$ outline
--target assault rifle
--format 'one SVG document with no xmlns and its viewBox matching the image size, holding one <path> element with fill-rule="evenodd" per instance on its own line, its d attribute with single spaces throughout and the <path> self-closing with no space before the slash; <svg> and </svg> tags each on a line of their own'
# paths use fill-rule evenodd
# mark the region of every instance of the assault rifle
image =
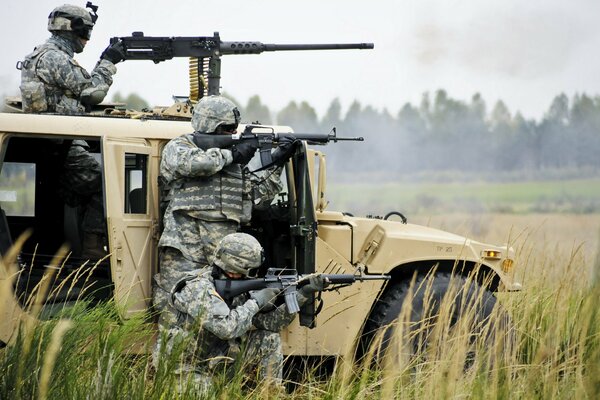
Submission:
<svg viewBox="0 0 600 400">
<path fill-rule="evenodd" d="M 198 147 L 204 150 L 211 148 L 219 148 L 223 149 L 230 148 L 244 141 L 251 141 L 255 143 L 259 151 L 262 166 L 261 169 L 268 167 L 273 163 L 271 152 L 272 148 L 277 145 L 282 138 L 294 138 L 298 140 L 307 141 L 308 144 L 324 145 L 330 142 L 347 141 L 364 141 L 364 137 L 338 137 L 335 126 L 328 134 L 311 133 L 307 134 L 301 133 L 276 133 L 272 127 L 257 125 L 247 125 L 241 134 L 225 135 L 206 134 L 195 132 L 193 140 Z M 255 132 L 255 130 L 262 130 L 263 132 Z M 265 132 L 263 130 L 270 130 L 271 132 Z"/>
<path fill-rule="evenodd" d="M 284 295 L 285 302 L 290 313 L 296 313 L 300 311 L 296 296 L 297 289 L 309 283 L 308 275 L 298 275 L 295 270 L 270 268 L 264 278 L 236 280 L 222 279 L 215 279 L 214 282 L 217 293 L 225 300 L 229 300 L 243 293 L 255 290 L 260 290 L 266 288 L 274 288 L 281 289 Z M 390 275 L 366 275 L 362 274 L 322 274 L 323 277 L 329 284 L 334 286 L 325 290 L 336 290 L 338 287 L 351 285 L 357 281 L 382 280 L 390 280 Z"/>
<path fill-rule="evenodd" d="M 190 68 L 191 88 L 190 99 L 195 100 L 206 95 L 218 95 L 220 90 L 221 55 L 258 54 L 263 52 L 280 51 L 315 50 L 366 49 L 374 49 L 373 43 L 334 44 L 264 44 L 260 42 L 242 41 L 225 42 L 221 41 L 218 31 L 211 37 L 156 37 L 144 36 L 143 32 L 133 32 L 131 37 L 114 37 L 109 40 L 111 44 L 118 42 L 122 43 L 125 51 L 124 60 L 151 60 L 157 63 L 177 57 L 190 57 Z"/>
</svg>

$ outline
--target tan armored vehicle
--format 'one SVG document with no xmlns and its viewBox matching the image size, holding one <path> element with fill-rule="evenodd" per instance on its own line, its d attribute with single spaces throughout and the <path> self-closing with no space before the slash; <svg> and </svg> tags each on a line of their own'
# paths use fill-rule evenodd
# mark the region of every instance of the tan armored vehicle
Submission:
<svg viewBox="0 0 600 400">
<path fill-rule="evenodd" d="M 68 242 L 71 252 L 53 286 L 66 279 L 71 280 L 44 301 L 49 305 L 56 306 L 86 296 L 93 301 L 102 301 L 114 297 L 124 308 L 126 316 L 149 309 L 151 296 L 151 277 L 158 271 L 157 244 L 159 232 L 159 195 L 158 178 L 161 150 L 169 139 L 190 131 L 190 121 L 177 121 L 166 118 L 144 119 L 122 116 L 69 116 L 4 113 L 0 115 L 1 183 L 0 251 L 4 255 L 15 239 L 28 229 L 33 233 L 20 252 L 19 263 L 20 275 L 11 286 L 14 292 L 9 296 L 3 293 L 0 309 L 0 340 L 6 343 L 13 337 L 20 321 L 26 316 L 25 302 L 47 267 L 61 267 L 50 262 L 61 245 Z M 513 251 L 505 246 L 489 245 L 435 229 L 390 220 L 353 217 L 327 208 L 325 154 L 304 145 L 288 164 L 282 179 L 288 184 L 268 210 L 256 214 L 251 225 L 243 228 L 257 237 L 266 248 L 267 259 L 265 267 L 289 267 L 300 272 L 353 273 L 359 269 L 366 274 L 388 274 L 392 279 L 361 282 L 342 289 L 323 293 L 324 308 L 317 316 L 313 329 L 301 327 L 298 318 L 283 334 L 286 353 L 300 355 L 334 355 L 344 353 L 362 333 L 366 322 L 374 312 L 383 312 L 378 305 L 410 280 L 414 272 L 425 273 L 436 266 L 441 278 L 446 277 L 458 261 L 464 265 L 464 274 L 479 265 L 493 277 L 488 290 L 513 290 L 520 286 L 511 279 Z M 85 139 L 103 166 L 104 200 L 110 256 L 95 267 L 89 262 L 82 273 L 70 274 L 86 262 L 80 257 L 81 247 L 80 211 L 63 204 L 56 192 L 58 177 L 62 170 L 65 143 L 76 139 Z M 14 278 L 4 266 L 0 271 L 0 282 Z M 292 132 L 288 127 L 274 126 L 274 132 Z"/>
<path fill-rule="evenodd" d="M 51 317 L 55 308 L 84 298 L 92 303 L 114 298 L 123 309 L 123 318 L 151 309 L 152 276 L 159 271 L 157 245 L 160 232 L 161 191 L 158 182 L 161 152 L 168 140 L 192 130 L 189 120 L 190 103 L 184 103 L 146 113 L 130 113 L 111 108 L 81 116 L 0 114 L 0 254 L 6 255 L 13 242 L 25 232 L 31 232 L 14 265 L 2 265 L 0 269 L 0 341 L 7 343 L 13 339 L 21 321 L 28 318 L 28 299 L 47 268 L 60 268 L 47 296 L 41 299 L 42 317 Z M 442 293 L 448 285 L 451 274 L 467 275 L 479 267 L 477 279 L 486 296 L 493 300 L 493 292 L 519 289 L 520 285 L 512 279 L 514 251 L 510 248 L 482 243 L 457 235 L 391 218 L 360 218 L 327 208 L 325 154 L 304 142 L 286 166 L 282 177 L 285 187 L 268 209 L 255 212 L 251 224 L 242 229 L 258 238 L 265 249 L 266 259 L 263 272 L 270 268 L 291 268 L 301 275 L 315 272 L 355 274 L 359 276 L 388 275 L 390 280 L 368 280 L 322 294 L 322 308 L 316 302 L 302 309 L 299 317 L 282 333 L 284 353 L 295 355 L 344 355 L 358 343 L 370 340 L 373 331 L 392 322 L 398 315 L 410 281 L 416 275 L 418 279 L 435 269 L 434 284 Z M 67 147 L 76 139 L 84 139 L 103 167 L 103 199 L 108 241 L 107 258 L 88 261 L 82 258 L 81 209 L 66 206 L 57 194 L 58 180 L 62 171 Z M 196 90 L 210 92 L 211 73 L 218 78 L 218 71 L 212 70 L 208 69 L 208 89 L 204 78 L 195 82 Z M 66 243 L 71 251 L 67 259 L 52 260 L 59 248 Z M 274 126 L 263 130 L 268 133 L 291 133 L 291 127 Z M 153 39 L 141 47 L 162 46 L 164 41 L 137 35 L 132 38 Z M 170 55 L 159 51 L 160 60 L 168 59 Z M 202 68 L 206 63 L 199 62 L 194 68 Z"/>
</svg>

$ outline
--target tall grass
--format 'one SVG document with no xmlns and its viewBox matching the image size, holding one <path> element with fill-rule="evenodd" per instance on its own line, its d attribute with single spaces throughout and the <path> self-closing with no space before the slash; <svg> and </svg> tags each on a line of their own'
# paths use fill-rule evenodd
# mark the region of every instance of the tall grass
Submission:
<svg viewBox="0 0 600 400">
<path fill-rule="evenodd" d="M 498 296 L 500 304 L 487 322 L 476 330 L 481 333 L 473 337 L 473 324 L 478 322 L 468 310 L 454 325 L 450 323 L 454 299 L 462 294 L 459 287 L 452 288 L 439 306 L 439 313 L 416 324 L 410 321 L 411 304 L 405 304 L 385 355 L 375 346 L 360 360 L 340 359 L 331 374 L 325 379 L 312 368 L 286 394 L 260 382 L 252 384 L 241 372 L 232 376 L 218 375 L 210 392 L 201 395 L 187 382 L 179 382 L 173 372 L 181 353 L 176 351 L 154 369 L 149 351 L 152 345 L 153 325 L 148 324 L 148 315 L 122 321 L 115 303 L 108 302 L 90 307 L 84 298 L 62 309 L 54 319 L 24 328 L 0 354 L 0 399 L 155 399 L 210 398 L 259 399 L 266 398 L 321 399 L 348 398 L 352 399 L 391 398 L 444 399 L 448 398 L 591 399 L 600 398 L 600 286 L 582 278 L 589 275 L 590 262 L 583 257 L 578 246 L 567 252 L 553 252 L 551 243 L 539 248 L 524 240 L 518 246 L 518 264 L 526 285 L 524 291 Z M 426 329 L 430 337 L 417 356 L 413 351 L 415 338 Z M 507 313 L 510 318 L 510 330 L 504 322 Z M 30 310 L 36 312 L 33 299 Z M 479 295 L 471 301 L 482 301 Z M 381 343 L 381 335 L 373 343 Z M 9 295 L 3 290 L 0 297 Z"/>
</svg>

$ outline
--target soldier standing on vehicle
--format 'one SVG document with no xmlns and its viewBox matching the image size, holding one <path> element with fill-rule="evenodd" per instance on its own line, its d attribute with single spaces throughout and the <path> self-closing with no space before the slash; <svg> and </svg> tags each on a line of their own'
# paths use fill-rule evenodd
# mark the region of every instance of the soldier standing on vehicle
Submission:
<svg viewBox="0 0 600 400">
<path fill-rule="evenodd" d="M 160 355 L 169 354 L 175 346 L 183 345 L 182 361 L 177 367 L 175 373 L 179 375 L 181 387 L 192 383 L 195 389 L 206 391 L 212 383 L 212 376 L 221 371 L 226 373 L 226 377 L 233 378 L 235 360 L 242 361 L 241 368 L 247 373 L 255 372 L 254 381 L 260 382 L 266 379 L 277 387 L 281 387 L 283 356 L 279 331 L 291 323 L 295 315 L 288 312 L 286 303 L 276 306 L 275 301 L 280 289 L 269 288 L 242 294 L 227 302 L 217 293 L 213 279 L 244 279 L 262 264 L 264 259 L 262 247 L 254 237 L 243 233 L 233 233 L 224 237 L 217 245 L 212 264 L 184 276 L 170 292 L 170 301 L 177 313 L 177 321 L 166 333 L 166 349 L 155 348 L 155 361 Z M 298 304 L 303 304 L 312 293 L 323 290 L 326 284 L 321 275 L 312 275 L 307 284 L 297 291 Z"/>
<path fill-rule="evenodd" d="M 48 16 L 48 29 L 52 35 L 44 44 L 38 46 L 17 66 L 21 71 L 21 83 L 20 88 L 24 113 L 39 113 L 80 114 L 85 112 L 87 107 L 98 104 L 105 98 L 112 82 L 112 77 L 116 72 L 115 64 L 124 59 L 124 49 L 120 42 L 109 45 L 104 51 L 91 74 L 81 67 L 73 57 L 75 53 L 81 53 L 91 36 L 91 32 L 98 17 L 96 13 L 97 7 L 88 2 L 87 6 L 91 8 L 92 12 L 77 6 L 65 4 L 54 9 Z"/>
<path fill-rule="evenodd" d="M 21 92 L 23 113 L 36 113 L 82 114 L 91 106 L 100 103 L 106 96 L 116 70 L 115 64 L 123 60 L 124 50 L 120 42 L 111 45 L 105 49 L 91 75 L 73 59 L 74 53 L 81 53 L 91 36 L 91 32 L 98 17 L 96 13 L 97 7 L 88 2 L 86 7 L 90 8 L 91 12 L 81 7 L 66 4 L 55 8 L 48 16 L 48 29 L 52 35 L 45 43 L 35 48 L 18 66 L 21 71 Z M 74 140 L 70 146 L 65 157 L 63 172 L 59 179 L 59 192 L 65 203 L 72 207 L 83 205 L 84 209 L 82 220 L 82 257 L 89 259 L 99 259 L 105 255 L 106 231 L 103 212 L 101 167 L 97 160 L 89 153 L 89 144 L 83 140 Z"/>
<path fill-rule="evenodd" d="M 160 255 L 160 273 L 155 277 L 154 306 L 161 313 L 160 326 L 167 327 L 175 323 L 176 315 L 168 305 L 167 297 L 177 281 L 187 273 L 212 263 L 212 258 L 218 241 L 228 234 L 236 232 L 241 225 L 250 222 L 252 208 L 267 207 L 282 187 L 280 179 L 281 167 L 276 167 L 253 173 L 246 167 L 258 147 L 250 141 L 245 141 L 229 149 L 211 148 L 204 151 L 194 143 L 194 133 L 181 135 L 170 141 L 163 150 L 160 168 L 161 179 L 169 189 L 168 199 L 169 203 L 164 215 L 164 229 L 159 241 Z M 194 107 L 192 119 L 193 130 L 200 133 L 219 135 L 235 134 L 240 120 L 240 113 L 233 102 L 222 96 L 208 96 L 201 99 Z M 295 141 L 291 140 L 278 147 L 273 154 L 274 162 L 278 164 L 290 157 Z"/>
</svg>

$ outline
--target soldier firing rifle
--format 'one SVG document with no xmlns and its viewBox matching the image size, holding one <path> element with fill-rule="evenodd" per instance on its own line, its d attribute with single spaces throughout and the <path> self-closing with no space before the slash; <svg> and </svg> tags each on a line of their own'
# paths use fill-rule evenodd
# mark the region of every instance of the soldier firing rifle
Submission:
<svg viewBox="0 0 600 400">
<path fill-rule="evenodd" d="M 293 133 L 286 134 L 276 133 L 272 127 L 257 125 L 247 125 L 241 134 L 225 135 L 214 135 L 197 132 L 194 133 L 193 140 L 198 147 L 204 150 L 212 148 L 228 149 L 249 141 L 259 151 L 261 163 L 260 170 L 268 168 L 274 164 L 272 153 L 271 151 L 274 146 L 279 146 L 280 143 L 285 143 L 298 140 L 307 141 L 309 144 L 324 145 L 330 142 L 347 141 L 364 141 L 364 137 L 338 137 L 335 126 L 329 134 L 307 133 Z M 254 131 L 270 130 L 272 131 L 267 133 Z"/>
<path fill-rule="evenodd" d="M 222 298 L 226 300 L 230 300 L 239 295 L 247 292 L 269 288 L 274 288 L 280 290 L 284 295 L 285 302 L 290 313 L 296 313 L 300 311 L 296 295 L 297 289 L 309 284 L 311 275 L 298 275 L 294 269 L 282 269 L 270 268 L 264 278 L 238 280 L 234 281 L 222 279 L 215 279 L 214 284 L 217 291 Z M 319 274 L 327 285 L 335 285 L 327 290 L 335 290 L 343 286 L 351 285 L 358 281 L 362 282 L 370 280 L 390 280 L 390 275 L 366 275 L 361 273 L 359 274 Z"/>
</svg>

